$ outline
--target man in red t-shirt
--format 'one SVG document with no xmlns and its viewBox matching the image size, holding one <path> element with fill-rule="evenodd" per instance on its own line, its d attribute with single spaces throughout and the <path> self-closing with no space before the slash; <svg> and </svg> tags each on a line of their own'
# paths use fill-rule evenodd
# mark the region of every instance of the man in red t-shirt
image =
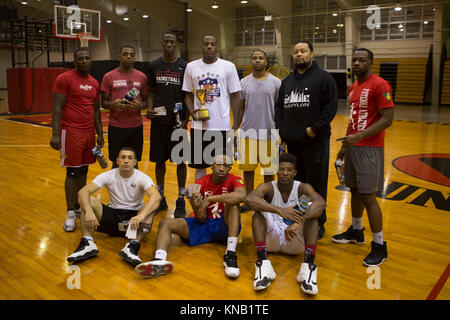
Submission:
<svg viewBox="0 0 450 320">
<path fill-rule="evenodd" d="M 110 115 L 108 129 L 108 144 L 109 158 L 113 164 L 113 168 L 117 167 L 116 159 L 117 159 L 119 150 L 124 147 L 132 147 L 135 151 L 137 160 L 141 161 L 142 150 L 143 146 L 143 123 L 141 114 L 141 110 L 147 108 L 147 95 L 148 91 L 147 82 L 147 76 L 143 73 L 133 68 L 135 60 L 135 49 L 129 45 L 125 45 L 120 50 L 119 60 L 120 66 L 104 75 L 101 85 L 102 99 L 102 106 L 110 111 Z M 134 88 L 138 90 L 139 94 L 131 100 L 124 99 L 129 91 Z"/>
<path fill-rule="evenodd" d="M 139 265 L 134 270 L 144 278 L 151 278 L 170 273 L 173 268 L 173 264 L 166 260 L 173 233 L 179 235 L 183 241 L 192 246 L 218 241 L 227 241 L 227 247 L 223 262 L 226 275 L 231 278 L 236 278 L 240 275 L 236 254 L 237 238 L 240 231 L 240 204 L 246 198 L 246 191 L 244 183 L 241 178 L 229 173 L 233 160 L 224 155 L 218 155 L 211 166 L 212 174 L 204 176 L 195 182 L 201 186 L 200 193 L 193 194 L 190 200 L 193 211 L 193 217 L 183 218 L 167 218 L 162 220 L 159 226 L 157 237 L 155 259 Z"/>
<path fill-rule="evenodd" d="M 61 153 L 61 165 L 67 168 L 65 183 L 65 192 L 67 208 L 67 212 L 64 230 L 68 232 L 75 230 L 76 215 L 82 213 L 77 200 L 78 191 L 86 184 L 88 165 L 95 163 L 96 159 L 92 152 L 95 145 L 95 130 L 97 134 L 97 144 L 102 148 L 104 144 L 100 112 L 98 101 L 99 91 L 99 83 L 89 74 L 92 64 L 92 59 L 87 48 L 83 47 L 74 51 L 74 62 L 75 68 L 59 75 L 54 83 L 53 96 L 52 126 L 53 130 L 50 146 Z"/>
<path fill-rule="evenodd" d="M 352 225 L 343 233 L 332 236 L 332 240 L 337 243 L 354 243 L 361 244 L 365 242 L 362 224 L 362 216 L 366 208 L 372 233 L 371 253 L 362 261 L 365 266 L 379 266 L 387 259 L 387 244 L 383 241 L 382 222 L 382 213 L 376 198 L 376 192 L 382 189 L 384 177 L 384 143 L 385 129 L 391 126 L 394 113 L 392 95 L 392 89 L 389 83 L 370 71 L 373 61 L 373 54 L 369 49 L 359 48 L 354 51 L 352 58 L 352 69 L 358 80 L 350 86 L 348 91 L 350 106 L 350 116 L 347 135 L 336 140 L 342 142 L 342 146 L 336 158 L 343 159 L 345 164 L 344 171 L 345 183 L 351 190 Z"/>
</svg>

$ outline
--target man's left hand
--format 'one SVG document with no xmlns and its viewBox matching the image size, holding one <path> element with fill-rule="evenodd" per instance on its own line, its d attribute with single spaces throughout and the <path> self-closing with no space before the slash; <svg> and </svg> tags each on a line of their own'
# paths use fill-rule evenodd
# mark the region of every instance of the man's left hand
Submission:
<svg viewBox="0 0 450 320">
<path fill-rule="evenodd" d="M 314 138 L 316 135 L 311 128 L 312 127 L 307 127 L 306 130 L 307 135 L 311 138 Z"/>
<path fill-rule="evenodd" d="M 131 100 L 133 101 L 127 101 L 126 107 L 130 109 L 136 110 L 140 110 L 142 109 L 141 107 L 141 103 L 137 101 Z"/>
<path fill-rule="evenodd" d="M 135 230 L 138 229 L 139 225 L 144 219 L 145 218 L 141 215 L 137 215 L 130 219 L 130 226 L 131 230 Z"/>
</svg>

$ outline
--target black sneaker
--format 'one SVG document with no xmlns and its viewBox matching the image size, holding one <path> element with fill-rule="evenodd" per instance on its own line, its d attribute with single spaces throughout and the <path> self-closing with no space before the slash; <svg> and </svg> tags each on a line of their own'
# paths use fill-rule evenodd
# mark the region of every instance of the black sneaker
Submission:
<svg viewBox="0 0 450 320">
<path fill-rule="evenodd" d="M 248 207 L 244 204 L 245 205 L 240 206 L 240 212 L 243 213 L 250 211 L 250 208 Z"/>
<path fill-rule="evenodd" d="M 174 217 L 177 218 L 184 218 L 186 215 L 185 205 L 185 201 L 184 198 L 178 198 L 176 201 L 176 207 L 174 213 Z"/>
<path fill-rule="evenodd" d="M 319 229 L 318 240 L 322 239 L 325 233 L 325 229 L 324 225 L 319 225 Z"/>
<path fill-rule="evenodd" d="M 363 244 L 365 243 L 364 232 L 365 228 L 362 228 L 362 230 L 354 230 L 352 224 L 346 231 L 340 234 L 337 234 L 332 237 L 332 241 L 338 243 L 350 243 Z"/>
<path fill-rule="evenodd" d="M 163 196 L 160 202 L 159 208 L 156 210 L 156 214 L 157 213 L 161 211 L 167 210 L 168 208 L 167 201 L 166 203 L 166 198 L 167 197 Z"/>
<path fill-rule="evenodd" d="M 84 239 L 86 238 L 82 238 L 79 245 L 73 254 L 68 257 L 67 260 L 69 262 L 79 262 L 93 257 L 98 255 L 98 249 L 94 242 L 95 241 Z"/>
<path fill-rule="evenodd" d="M 239 277 L 240 273 L 239 268 L 237 262 L 237 256 L 235 252 L 231 251 L 227 251 L 223 259 L 223 264 L 225 268 L 225 273 L 228 277 L 232 278 L 236 278 Z"/>
<path fill-rule="evenodd" d="M 140 248 L 140 243 L 136 241 L 129 241 L 131 242 L 127 243 L 125 247 L 120 251 L 119 256 L 125 260 L 128 263 L 135 267 L 140 264 L 141 264 L 141 260 L 138 255 L 138 252 Z"/>
<path fill-rule="evenodd" d="M 372 241 L 371 244 L 371 251 L 367 257 L 363 260 L 363 265 L 368 266 L 366 267 L 374 266 L 378 266 L 382 264 L 387 258 L 388 256 L 387 249 L 387 245 L 385 241 L 384 240 L 383 245 L 381 245 Z"/>
</svg>

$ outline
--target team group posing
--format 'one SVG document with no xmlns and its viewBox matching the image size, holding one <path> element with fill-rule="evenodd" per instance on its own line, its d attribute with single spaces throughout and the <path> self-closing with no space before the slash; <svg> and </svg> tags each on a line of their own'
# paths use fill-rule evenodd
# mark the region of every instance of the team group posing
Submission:
<svg viewBox="0 0 450 320">
<path fill-rule="evenodd" d="M 217 57 L 217 37 L 208 33 L 201 40 L 202 58 L 188 63 L 179 58 L 176 53 L 177 39 L 175 34 L 164 32 L 162 39 L 163 55 L 149 64 L 148 75 L 134 69 L 135 51 L 132 46 L 122 46 L 119 57 L 120 66 L 104 75 L 101 85 L 89 74 L 93 62 L 87 47 L 74 51 L 74 69 L 59 75 L 54 85 L 53 131 L 50 146 L 60 152 L 62 166 L 66 167 L 65 191 L 67 212 L 64 230 L 68 232 L 75 229 L 76 217 L 80 216 L 82 236 L 79 246 L 66 260 L 76 263 L 98 255 L 98 249 L 93 240 L 94 230 L 114 236 L 125 236 L 126 226 L 137 233 L 135 238 L 127 243 L 119 254 L 142 277 L 151 278 L 170 273 L 174 266 L 166 258 L 173 235 L 178 235 L 189 247 L 211 242 L 227 242 L 223 261 L 226 275 L 232 279 L 240 276 L 236 252 L 238 236 L 241 230 L 240 213 L 253 209 L 252 228 L 257 256 L 253 289 L 260 290 L 266 289 L 277 276 L 266 252 L 280 252 L 292 255 L 305 254 L 296 280 L 304 292 L 314 295 L 318 293 L 317 267 L 314 263 L 317 243 L 324 233 L 331 128 L 330 124 L 337 112 L 337 91 L 334 79 L 315 62 L 313 47 L 310 42 L 299 42 L 293 48 L 294 71 L 282 81 L 267 72 L 268 57 L 263 50 L 255 50 L 250 57 L 252 73 L 240 81 L 234 64 Z M 382 214 L 375 195 L 382 185 L 384 174 L 384 130 L 392 124 L 393 104 L 390 84 L 369 71 L 373 61 L 373 52 L 359 47 L 352 56 L 352 69 L 358 80 L 348 89 L 351 112 L 346 136 L 337 140 L 343 142 L 337 158 L 345 160 L 345 183 L 351 190 L 352 225 L 345 232 L 331 237 L 335 243 L 365 243 L 361 216 L 366 208 L 372 232 L 371 251 L 363 261 L 366 266 L 380 266 L 387 257 L 387 249 L 382 232 Z M 164 181 L 167 159 L 177 164 L 178 195 L 173 218 L 162 218 L 158 228 L 154 258 L 143 264 L 138 255 L 141 241 L 150 232 L 155 215 L 168 208 L 164 192 Z M 108 153 L 113 166 L 86 185 L 88 166 L 96 161 L 92 151 L 95 146 L 104 147 L 99 97 L 101 91 L 101 107 L 110 110 L 108 130 Z M 141 112 L 147 108 L 147 118 L 151 119 L 150 140 L 150 161 L 155 162 L 156 187 L 150 177 L 137 169 L 143 149 L 143 126 Z M 190 152 L 175 160 L 171 154 L 178 141 L 172 141 L 172 133 L 178 129 L 190 136 Z M 200 100 L 194 98 L 193 89 L 209 88 L 205 101 L 209 114 L 209 120 L 199 119 Z M 186 187 L 186 163 L 195 170 L 195 184 L 199 185 L 199 191 L 188 195 Z M 110 201 L 106 206 L 91 195 L 103 186 L 108 190 Z M 233 162 L 232 154 L 240 155 L 239 168 L 243 171 L 244 180 L 230 173 Z M 212 138 L 221 148 L 212 149 L 212 161 L 198 156 L 199 151 L 207 150 Z M 264 182 L 254 189 L 254 172 L 259 161 L 264 173 Z M 273 150 L 276 145 L 276 155 L 268 154 L 269 158 L 278 160 L 277 167 L 260 158 L 261 149 Z M 229 144 L 228 131 L 240 129 L 241 135 Z M 185 196 L 189 199 L 193 212 L 186 217 Z M 186 129 L 190 116 L 192 120 L 190 132 Z M 278 144 L 281 137 L 280 150 L 288 150 L 278 155 Z M 212 174 L 205 174 L 208 167 L 212 168 Z M 230 118 L 230 107 L 233 114 L 233 124 Z M 149 200 L 144 203 L 145 193 Z"/>
</svg>

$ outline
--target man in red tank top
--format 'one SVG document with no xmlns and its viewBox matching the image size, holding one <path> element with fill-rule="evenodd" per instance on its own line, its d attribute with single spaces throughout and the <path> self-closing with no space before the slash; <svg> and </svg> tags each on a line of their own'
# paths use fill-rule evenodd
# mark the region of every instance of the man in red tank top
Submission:
<svg viewBox="0 0 450 320">
<path fill-rule="evenodd" d="M 56 80 L 53 89 L 53 98 L 52 125 L 53 131 L 50 146 L 61 153 L 61 166 L 66 167 L 67 171 L 65 183 L 65 192 L 67 208 L 66 221 L 63 228 L 67 232 L 75 230 L 76 215 L 81 212 L 77 199 L 78 192 L 86 183 L 88 165 L 95 163 L 96 159 L 92 152 L 95 145 L 95 131 L 98 135 L 97 144 L 102 148 L 104 144 L 102 126 L 98 101 L 99 93 L 99 83 L 89 74 L 92 64 L 92 58 L 87 48 L 83 47 L 74 51 L 74 62 L 75 68 L 59 75 Z"/>
<path fill-rule="evenodd" d="M 338 154 L 338 159 L 344 159 L 345 165 L 344 169 L 345 183 L 351 190 L 352 225 L 343 233 L 332 236 L 332 240 L 337 243 L 354 243 L 361 244 L 365 242 L 362 224 L 362 215 L 365 208 L 367 212 L 372 233 L 371 253 L 362 261 L 365 266 L 379 266 L 387 259 L 387 244 L 383 241 L 382 222 L 382 213 L 376 198 L 376 192 L 382 189 L 384 177 L 384 143 L 385 129 L 391 126 L 394 113 L 392 95 L 392 90 L 390 84 L 380 77 L 370 72 L 373 61 L 373 54 L 369 49 L 359 48 L 354 51 L 352 58 L 352 69 L 358 80 L 350 86 L 348 91 L 350 106 L 350 114 L 347 135 L 336 140 L 342 142 L 342 146 Z"/>
</svg>

